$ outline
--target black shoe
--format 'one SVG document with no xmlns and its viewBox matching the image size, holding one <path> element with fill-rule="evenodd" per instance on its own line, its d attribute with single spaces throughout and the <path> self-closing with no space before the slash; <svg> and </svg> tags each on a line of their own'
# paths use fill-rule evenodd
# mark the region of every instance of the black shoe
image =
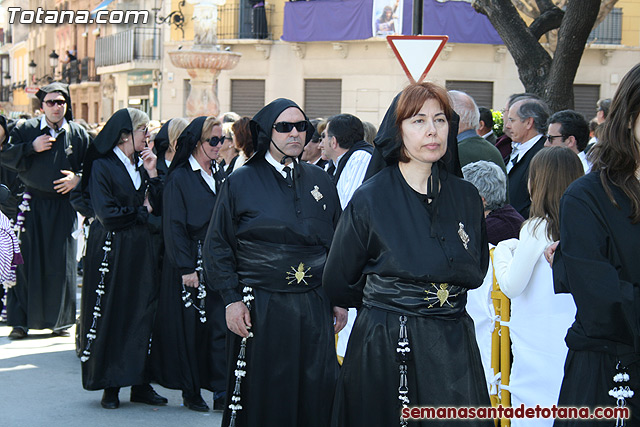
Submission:
<svg viewBox="0 0 640 427">
<path fill-rule="evenodd" d="M 69 337 L 70 335 L 70 331 L 69 333 L 68 328 L 64 328 L 66 329 L 62 329 L 52 330 L 52 335 L 56 337 Z"/>
<path fill-rule="evenodd" d="M 201 396 L 202 395 L 198 394 L 192 397 L 185 397 L 183 392 L 183 402 L 185 407 L 191 410 L 199 412 L 208 412 L 210 408 L 209 407 Z"/>
<path fill-rule="evenodd" d="M 119 398 L 118 400 L 119 389 L 117 386 L 112 388 L 107 388 L 104 390 L 101 402 L 101 406 L 106 409 L 117 409 L 119 406 Z"/>
<path fill-rule="evenodd" d="M 19 327 L 17 327 L 12 329 L 12 330 L 8 336 L 9 339 L 14 340 L 23 339 L 27 337 L 28 333 L 23 329 Z"/>
<path fill-rule="evenodd" d="M 225 407 L 225 404 L 226 396 L 223 396 L 213 400 L 213 411 L 224 411 Z"/>
<path fill-rule="evenodd" d="M 131 402 L 142 403 L 158 406 L 163 406 L 167 404 L 168 400 L 156 393 L 150 385 L 147 384 L 145 385 L 132 386 L 131 391 L 130 400 Z"/>
</svg>

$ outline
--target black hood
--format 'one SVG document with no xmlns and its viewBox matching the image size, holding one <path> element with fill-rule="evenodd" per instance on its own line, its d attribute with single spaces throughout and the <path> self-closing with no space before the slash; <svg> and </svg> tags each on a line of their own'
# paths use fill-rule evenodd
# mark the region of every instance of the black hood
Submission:
<svg viewBox="0 0 640 427">
<path fill-rule="evenodd" d="M 92 162 L 96 159 L 102 157 L 111 151 L 119 143 L 122 132 L 132 133 L 133 127 L 129 113 L 126 107 L 115 112 L 106 123 L 100 132 L 89 146 L 84 162 L 82 181 L 82 189 L 84 190 L 88 184 L 91 171 Z"/>
<path fill-rule="evenodd" d="M 177 139 L 176 148 L 176 152 L 170 166 L 168 173 L 171 174 L 172 171 L 188 162 L 189 158 L 195 149 L 201 138 L 203 126 L 208 116 L 201 116 L 192 120 L 190 124 L 186 127 Z"/>
<path fill-rule="evenodd" d="M 63 83 L 59 82 L 55 82 L 42 87 L 41 87 L 36 94 L 36 96 L 42 104 L 46 95 L 53 92 L 57 92 L 61 93 L 64 97 L 66 101 L 66 108 L 65 119 L 69 121 L 73 120 L 72 107 L 68 84 Z"/>
<path fill-rule="evenodd" d="M 5 136 L 4 140 L 0 141 L 0 146 L 2 146 L 9 136 L 9 130 L 5 116 L 1 115 L 0 116 L 0 127 L 1 125 L 4 131 L 5 135 Z"/>
<path fill-rule="evenodd" d="M 397 104 L 400 94 L 398 94 L 393 100 L 385 115 L 374 140 L 374 144 L 376 148 L 384 158 L 388 166 L 399 162 L 398 161 L 402 144 L 400 132 L 395 122 Z M 449 121 L 449 131 L 447 143 L 447 150 L 444 156 L 438 161 L 448 172 L 458 176 L 463 177 L 458 156 L 457 133 L 458 135 L 459 116 L 452 110 L 452 115 Z"/>
<path fill-rule="evenodd" d="M 273 126 L 277 118 L 282 112 L 291 107 L 299 109 L 308 123 L 308 128 L 306 132 L 305 145 L 310 141 L 313 135 L 313 131 L 314 127 L 302 110 L 295 102 L 284 98 L 280 98 L 273 101 L 261 109 L 253 118 L 250 123 L 252 138 L 255 152 L 251 159 L 263 157 L 268 149 L 272 139 L 272 134 Z"/>
<path fill-rule="evenodd" d="M 159 159 L 164 158 L 164 154 L 168 149 L 170 144 L 168 132 L 169 125 L 171 121 L 170 119 L 162 126 L 156 135 L 154 142 L 154 147 Z"/>
</svg>

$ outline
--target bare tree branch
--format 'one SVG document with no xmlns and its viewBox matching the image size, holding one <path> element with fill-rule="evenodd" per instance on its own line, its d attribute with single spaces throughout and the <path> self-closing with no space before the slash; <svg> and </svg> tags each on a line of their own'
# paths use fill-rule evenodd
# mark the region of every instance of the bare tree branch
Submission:
<svg viewBox="0 0 640 427">
<path fill-rule="evenodd" d="M 537 7 L 540 12 L 540 14 L 544 14 L 546 11 L 551 9 L 556 8 L 556 6 L 553 2 L 552 0 L 535 0 Z"/>
<path fill-rule="evenodd" d="M 533 0 L 512 0 L 513 5 L 522 13 L 526 16 L 534 19 L 538 17 L 540 13 L 536 5 Z"/>
<path fill-rule="evenodd" d="M 549 31 L 559 28 L 562 22 L 564 15 L 564 11 L 551 4 L 551 8 L 545 9 L 542 13 L 529 27 L 531 32 L 537 40 Z"/>
</svg>

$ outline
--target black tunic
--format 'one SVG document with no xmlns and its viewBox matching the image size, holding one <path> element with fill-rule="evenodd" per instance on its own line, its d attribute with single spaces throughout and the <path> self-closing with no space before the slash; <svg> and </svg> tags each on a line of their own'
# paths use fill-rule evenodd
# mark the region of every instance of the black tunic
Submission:
<svg viewBox="0 0 640 427">
<path fill-rule="evenodd" d="M 224 317 L 224 306 L 220 296 L 209 284 L 205 300 L 206 322 L 201 323 L 199 313 L 194 306 L 185 308 L 182 298 L 182 275 L 196 272 L 198 257 L 198 246 L 203 244 L 214 206 L 217 197 L 203 179 L 200 171 L 192 171 L 191 164 L 187 163 L 172 172 L 166 180 L 164 195 L 163 225 L 166 254 L 162 270 L 162 279 L 155 327 L 153 337 L 152 365 L 154 377 L 161 386 L 182 390 L 192 394 L 203 388 L 213 391 L 224 391 L 226 386 L 226 355 L 225 351 L 226 325 Z M 197 305 L 197 288 L 184 288 L 189 291 L 192 302 Z"/>
<path fill-rule="evenodd" d="M 360 307 L 349 342 L 336 389 L 332 420 L 332 426 L 398 426 L 400 417 L 398 345 L 401 315 L 406 316 L 410 350 L 407 371 L 410 406 L 490 406 L 472 321 L 465 311 L 466 290 L 480 287 L 488 265 L 488 246 L 481 200 L 475 188 L 458 177 L 440 171 L 441 191 L 431 205 L 407 184 L 398 167 L 394 165 L 388 167 L 366 182 L 356 191 L 339 222 L 324 273 L 323 285 L 334 305 Z M 468 249 L 462 243 L 466 232 Z M 485 425 L 480 420 L 472 425 Z"/>
<path fill-rule="evenodd" d="M 576 320 L 569 330 L 566 339 L 569 350 L 565 366 L 565 372 L 558 403 L 564 406 L 615 406 L 616 400 L 607 393 L 618 384 L 613 381 L 618 361 L 628 368 L 631 389 L 635 391 L 635 396 L 627 401 L 632 417 L 625 425 L 639 425 L 640 421 L 640 322 L 640 265 L 637 248 L 640 241 L 640 224 L 632 224 L 629 218 L 631 211 L 630 201 L 618 187 L 609 186 L 620 208 L 616 208 L 609 199 L 601 183 L 599 172 L 593 172 L 576 181 L 568 188 L 561 200 L 560 213 L 560 243 L 555 253 L 553 267 L 555 292 L 560 293 L 571 293 L 577 306 Z M 585 425 L 577 421 L 557 423 L 556 425 Z"/>
<path fill-rule="evenodd" d="M 252 338 L 248 339 L 246 377 L 242 378 L 241 395 L 243 409 L 238 413 L 237 426 L 328 426 L 332 398 L 338 370 L 333 331 L 332 309 L 320 282 L 325 260 L 340 211 L 340 205 L 335 187 L 326 173 L 316 166 L 300 163 L 295 166 L 293 187 L 289 187 L 285 180 L 260 154 L 229 176 L 219 195 L 205 243 L 205 263 L 208 276 L 215 288 L 220 291 L 226 304 L 241 300 L 243 286 L 252 286 L 255 299 L 251 304 Z M 233 391 L 234 375 L 241 338 L 229 332 L 228 347 L 229 357 L 228 398 Z M 305 281 L 295 280 L 302 262 Z M 226 407 L 223 422 L 226 427 L 229 423 L 230 410 Z"/>
<path fill-rule="evenodd" d="M 0 155 L 3 166 L 15 171 L 31 196 L 30 211 L 26 211 L 25 229 L 20 237 L 22 253 L 25 263 L 17 267 L 17 284 L 8 291 L 8 325 L 40 329 L 57 329 L 70 326 L 75 322 L 76 302 L 76 242 L 71 235 L 76 226 L 77 216 L 69 201 L 69 193 L 63 195 L 55 192 L 53 181 L 64 177 L 60 170 L 71 170 L 77 174 L 81 172 L 84 158 L 89 142 L 89 135 L 82 127 L 69 121 L 69 132 L 61 131 L 51 149 L 39 153 L 35 152 L 32 143 L 38 136 L 49 133 L 49 128 L 40 129 L 41 118 L 34 118 L 13 129 L 9 141 Z"/>
<path fill-rule="evenodd" d="M 93 161 L 89 186 L 90 197 L 97 220 L 92 222 L 88 240 L 82 291 L 81 332 L 82 348 L 86 349 L 87 335 L 94 319 L 94 312 L 101 275 L 99 270 L 105 254 L 104 246 L 109 232 L 111 236 L 111 251 L 107 252 L 108 271 L 105 276 L 104 293 L 101 297 L 100 311 L 101 315 L 96 322 L 96 338 L 91 342 L 89 359 L 82 362 L 82 380 L 84 389 L 91 390 L 142 384 L 148 381 L 145 370 L 155 312 L 158 289 L 157 265 L 153 253 L 152 239 L 148 223 L 149 214 L 143 204 L 146 190 L 150 199 L 157 197 L 161 183 L 158 178 L 149 179 L 144 168 L 140 170 L 142 182 L 140 189 L 136 190 L 124 164 L 112 151 L 105 156 Z"/>
</svg>

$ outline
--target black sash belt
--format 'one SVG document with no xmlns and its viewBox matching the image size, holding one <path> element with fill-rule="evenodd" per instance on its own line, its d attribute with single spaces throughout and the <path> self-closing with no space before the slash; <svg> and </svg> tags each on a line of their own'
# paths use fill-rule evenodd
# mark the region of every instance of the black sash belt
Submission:
<svg viewBox="0 0 640 427">
<path fill-rule="evenodd" d="M 237 247 L 237 271 L 240 283 L 244 285 L 268 290 L 274 292 L 286 292 L 295 293 L 306 292 L 321 285 L 323 270 L 326 258 L 326 249 L 322 246 L 304 246 L 267 243 L 242 240 L 238 240 Z"/>
</svg>

